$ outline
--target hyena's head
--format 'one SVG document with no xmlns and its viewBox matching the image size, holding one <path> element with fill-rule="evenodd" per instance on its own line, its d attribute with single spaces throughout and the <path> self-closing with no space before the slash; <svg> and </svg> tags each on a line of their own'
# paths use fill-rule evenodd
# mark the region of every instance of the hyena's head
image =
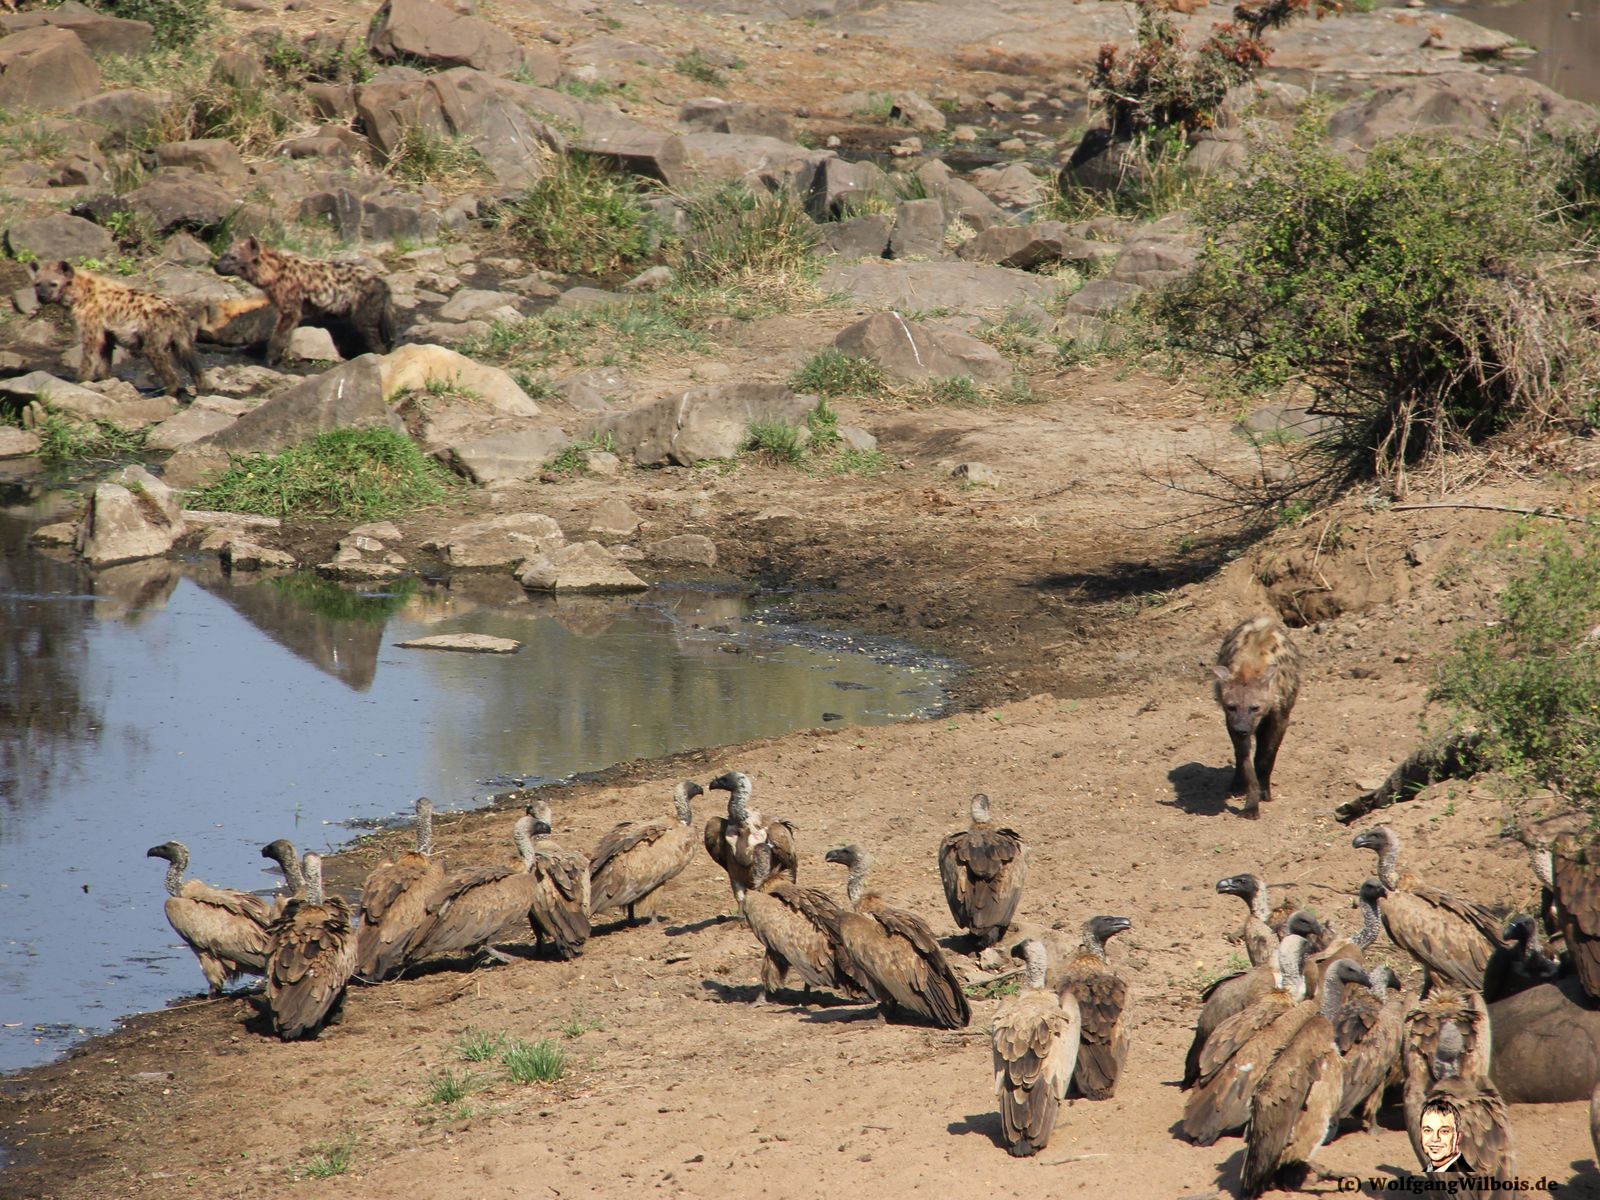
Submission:
<svg viewBox="0 0 1600 1200">
<path fill-rule="evenodd" d="M 1214 667 L 1216 699 L 1223 709 L 1228 727 L 1236 732 L 1250 734 L 1255 732 L 1264 716 L 1271 711 L 1274 701 L 1273 685 L 1279 668 L 1276 662 L 1252 670 L 1220 664 Z"/>
<path fill-rule="evenodd" d="M 234 241 L 225 253 L 214 262 L 213 268 L 216 273 L 226 276 L 239 276 L 252 280 L 258 272 L 261 261 L 261 244 L 256 237 L 251 236 Z"/>
<path fill-rule="evenodd" d="M 32 279 L 36 298 L 42 303 L 65 303 L 68 299 L 68 292 L 75 277 L 75 270 L 70 263 L 63 259 L 54 262 L 29 264 L 29 272 Z"/>
</svg>

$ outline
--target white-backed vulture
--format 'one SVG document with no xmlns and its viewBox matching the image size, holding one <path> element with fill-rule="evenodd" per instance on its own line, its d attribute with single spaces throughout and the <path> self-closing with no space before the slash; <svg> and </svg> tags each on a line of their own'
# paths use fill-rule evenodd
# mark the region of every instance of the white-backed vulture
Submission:
<svg viewBox="0 0 1600 1200">
<path fill-rule="evenodd" d="M 1460 1154 L 1473 1175 L 1486 1175 L 1501 1182 L 1515 1179 L 1514 1151 L 1506 1104 L 1486 1077 L 1476 1077 L 1466 1074 L 1462 1030 L 1453 1022 L 1446 1022 L 1441 1029 L 1430 1065 L 1430 1072 L 1435 1081 L 1428 1091 L 1424 1107 L 1438 1100 L 1447 1100 L 1456 1108 Z"/>
<path fill-rule="evenodd" d="M 1028 1157 L 1041 1151 L 1048 1143 L 1074 1071 L 1080 1046 L 1078 1005 L 1072 993 L 1059 994 L 1046 986 L 1047 956 L 1045 945 L 1037 939 L 1027 939 L 1012 952 L 1025 958 L 1022 986 L 1017 994 L 1000 1002 L 990 1025 L 997 1097 L 1003 1135 L 1011 1156 Z"/>
<path fill-rule="evenodd" d="M 1182 1126 L 1185 1136 L 1195 1144 L 1210 1146 L 1223 1135 L 1241 1130 L 1248 1120 L 1250 1095 L 1270 1062 L 1317 1010 L 1316 1002 L 1305 1000 L 1303 967 L 1308 945 L 1303 937 L 1291 934 L 1280 943 L 1277 963 L 1279 986 L 1244 1010 L 1218 1025 L 1202 1050 L 1197 1085 L 1186 1101 Z"/>
<path fill-rule="evenodd" d="M 1503 945 L 1494 951 L 1485 970 L 1482 992 L 1485 1002 L 1490 1004 L 1556 978 L 1560 970 L 1559 964 L 1542 951 L 1539 930 L 1539 922 L 1531 916 L 1519 915 L 1507 923 L 1501 934 Z"/>
<path fill-rule="evenodd" d="M 197 956 L 211 995 L 219 995 L 227 984 L 244 974 L 261 974 L 265 968 L 268 949 L 267 927 L 272 920 L 272 908 L 266 900 L 249 892 L 210 886 L 198 880 L 182 880 L 189 861 L 189 851 L 182 842 L 170 841 L 149 849 L 146 856 L 166 859 L 169 863 L 164 882 L 169 895 L 163 910 L 173 929 Z"/>
<path fill-rule="evenodd" d="M 847 894 L 852 908 L 839 911 L 833 933 L 841 968 L 858 987 L 876 1000 L 885 1019 L 903 1008 L 943 1028 L 963 1028 L 971 1022 L 971 1012 L 961 981 L 957 978 L 927 924 L 915 914 L 889 906 L 877 895 L 866 891 L 865 882 L 871 859 L 860 847 L 853 845 L 828 851 L 826 861 L 848 867 Z"/>
<path fill-rule="evenodd" d="M 1131 919 L 1119 916 L 1096 916 L 1083 925 L 1080 949 L 1064 966 L 1056 979 L 1059 993 L 1076 997 L 1080 1016 L 1080 1045 L 1073 1080 L 1079 1094 L 1092 1101 L 1112 1098 L 1130 1045 L 1127 1020 L 1128 984 L 1106 961 L 1106 942 L 1115 935 L 1131 928 Z"/>
<path fill-rule="evenodd" d="M 1477 991 L 1440 987 L 1411 1006 L 1405 1016 L 1401 1049 L 1406 1123 L 1415 1152 L 1421 1157 L 1419 1122 L 1422 1105 L 1434 1080 L 1431 1070 L 1440 1035 L 1446 1026 L 1455 1026 L 1463 1044 L 1459 1058 L 1461 1076 L 1469 1080 L 1489 1080 L 1492 1062 L 1491 1031 L 1488 1009 Z"/>
<path fill-rule="evenodd" d="M 1593 852 L 1587 847 L 1571 851 L 1559 844 L 1552 852 L 1552 883 L 1553 905 L 1560 921 L 1565 947 L 1581 985 L 1591 999 L 1600 999 L 1600 871 L 1588 861 Z"/>
<path fill-rule="evenodd" d="M 591 918 L 614 908 L 625 908 L 629 924 L 636 922 L 635 905 L 681 873 L 693 858 L 696 840 L 693 828 L 692 799 L 705 791 L 696 781 L 682 781 L 675 786 L 674 797 L 675 817 L 627 821 L 617 824 L 602 838 L 591 857 Z"/>
<path fill-rule="evenodd" d="M 1195 1033 L 1186 1057 L 1181 1087 L 1189 1090 L 1199 1081 L 1201 1055 L 1214 1030 L 1230 1017 L 1244 1010 L 1285 984 L 1276 953 L 1281 946 L 1279 941 L 1271 959 L 1248 970 L 1226 975 L 1213 982 L 1201 994 L 1202 1007 L 1196 1020 Z M 1309 937 L 1321 928 L 1306 914 L 1298 911 L 1289 920 L 1289 932 L 1303 940 L 1309 952 Z"/>
<path fill-rule="evenodd" d="M 1016 831 L 995 825 L 990 821 L 989 798 L 980 792 L 970 800 L 970 828 L 951 833 L 941 841 L 938 852 L 939 871 L 950 910 L 957 925 L 976 936 L 984 948 L 998 942 L 1012 922 L 1027 876 L 1028 848 Z"/>
<path fill-rule="evenodd" d="M 1366 953 L 1382 931 L 1382 921 L 1377 903 L 1382 893 L 1382 885 L 1375 879 L 1367 879 L 1358 893 L 1358 904 L 1362 919 L 1361 928 L 1351 937 L 1340 936 L 1332 931 L 1331 923 L 1324 930 L 1323 945 L 1307 958 L 1306 973 L 1308 993 L 1319 992 L 1322 976 L 1328 964 L 1339 959 L 1347 959 L 1365 967 Z M 1359 989 L 1353 985 L 1352 991 Z"/>
<path fill-rule="evenodd" d="M 1379 899 L 1381 918 L 1391 940 L 1423 965 L 1426 981 L 1425 992 L 1435 979 L 1465 988 L 1480 988 L 1490 955 L 1500 943 L 1498 920 L 1486 908 L 1428 885 L 1398 868 L 1400 843 L 1397 835 L 1386 825 L 1356 835 L 1351 845 L 1376 851 L 1379 859 L 1379 878 L 1385 890 Z"/>
<path fill-rule="evenodd" d="M 1272 912 L 1267 885 L 1256 875 L 1248 873 L 1226 877 L 1216 882 L 1215 889 L 1220 894 L 1232 894 L 1242 899 L 1247 904 L 1248 914 L 1239 934 L 1252 967 L 1270 963 L 1274 958 L 1280 938 L 1271 925 Z"/>
<path fill-rule="evenodd" d="M 416 825 L 414 850 L 407 851 L 373 869 L 363 884 L 360 906 L 361 923 L 357 937 L 357 977 L 376 983 L 398 973 L 409 963 L 408 952 L 413 941 L 428 920 L 427 903 L 444 883 L 446 873 L 443 861 L 433 858 L 432 803 L 424 796 L 415 802 Z"/>
<path fill-rule="evenodd" d="M 1364 970 L 1350 959 L 1337 959 L 1327 967 L 1316 1014 L 1303 1023 L 1262 1074 L 1251 1096 L 1250 1111 L 1245 1133 L 1246 1147 L 1241 1179 L 1243 1197 L 1252 1198 L 1273 1187 L 1280 1176 L 1298 1175 L 1288 1183 L 1296 1187 L 1308 1172 L 1315 1172 L 1314 1157 L 1336 1129 L 1344 1085 L 1344 1060 L 1337 1045 L 1334 1022 L 1349 982 L 1367 983 Z"/>
<path fill-rule="evenodd" d="M 342 1003 L 354 970 L 356 953 L 350 910 L 341 897 L 324 898 L 320 856 L 310 852 L 304 856 L 305 896 L 290 901 L 271 929 L 271 943 L 266 970 L 266 998 L 274 1029 L 284 1041 L 316 1036 Z"/>
<path fill-rule="evenodd" d="M 1554 856 L 1550 845 L 1542 839 L 1537 839 L 1529 847 L 1530 861 L 1533 872 L 1540 884 L 1540 896 L 1539 911 L 1546 942 L 1553 947 L 1560 943 L 1560 951 L 1564 952 L 1564 916 L 1555 895 L 1554 884 Z M 1559 958 L 1561 954 L 1557 952 L 1554 956 Z"/>
<path fill-rule="evenodd" d="M 760 989 L 754 1003 L 765 1003 L 781 987 L 792 969 L 807 986 L 830 989 L 852 997 L 864 995 L 841 966 L 834 933 L 843 914 L 837 902 L 821 889 L 804 887 L 771 875 L 771 845 L 763 842 L 755 848 L 753 884 L 741 897 L 741 909 L 750 928 L 765 949 Z"/>
<path fill-rule="evenodd" d="M 1382 965 L 1368 972 L 1370 986 L 1347 998 L 1334 1019 L 1336 1041 L 1345 1059 L 1344 1087 L 1338 1113 L 1340 1119 L 1355 1116 L 1369 1133 L 1377 1133 L 1375 1118 L 1388 1088 L 1402 1084 L 1401 1054 L 1404 1020 L 1409 1001 L 1392 969 Z"/>
<path fill-rule="evenodd" d="M 765 839 L 773 845 L 773 872 L 788 875 L 790 882 L 797 882 L 796 828 L 791 821 L 774 818 L 769 819 L 748 806 L 753 785 L 743 772 L 728 771 L 709 782 L 708 789 L 728 791 L 728 817 L 709 819 L 704 828 L 704 844 L 709 856 L 727 872 L 736 903 L 751 883 L 754 846 Z"/>
<path fill-rule="evenodd" d="M 547 801 L 540 799 L 528 806 L 528 811 L 535 819 L 532 861 L 525 866 L 537 883 L 529 916 L 539 950 L 549 941 L 556 956 L 564 961 L 579 955 L 591 932 L 590 911 L 591 898 L 590 861 L 582 852 L 565 850 L 552 838 L 551 809 Z"/>
<path fill-rule="evenodd" d="M 1571 1102 L 1585 1100 L 1600 1077 L 1600 1009 L 1595 1008 L 1575 976 L 1569 975 L 1515 994 L 1490 1006 L 1494 1045 L 1491 1079 L 1508 1104 Z"/>
<path fill-rule="evenodd" d="M 511 833 L 519 855 L 513 862 L 460 870 L 449 874 L 427 903 L 427 920 L 412 941 L 408 957 L 415 962 L 434 956 L 475 954 L 487 950 L 502 962 L 507 959 L 490 948 L 496 936 L 516 925 L 532 926 L 531 914 L 541 882 L 530 872 L 535 861 L 534 840 L 535 817 L 526 814 L 517 820 Z"/>
<path fill-rule="evenodd" d="M 272 921 L 280 916 L 290 900 L 302 896 L 305 889 L 305 881 L 298 853 L 290 840 L 279 838 L 263 846 L 260 852 L 262 856 L 275 862 L 284 876 L 287 892 L 276 895 L 269 904 Z"/>
</svg>

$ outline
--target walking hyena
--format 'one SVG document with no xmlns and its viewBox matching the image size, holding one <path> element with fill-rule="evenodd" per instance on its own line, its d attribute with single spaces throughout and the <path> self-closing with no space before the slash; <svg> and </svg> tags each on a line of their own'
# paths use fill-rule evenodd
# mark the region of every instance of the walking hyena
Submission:
<svg viewBox="0 0 1600 1200">
<path fill-rule="evenodd" d="M 267 363 L 275 364 L 282 360 L 290 333 L 305 319 L 343 319 L 351 325 L 361 342 L 361 352 L 387 352 L 393 339 L 389 286 L 378 273 L 356 264 L 321 261 L 287 251 L 266 248 L 253 236 L 235 241 L 213 266 L 217 274 L 241 277 L 263 291 L 279 313 L 268 344 Z"/>
<path fill-rule="evenodd" d="M 205 388 L 204 376 L 195 352 L 191 319 L 179 306 L 155 294 L 140 291 L 73 266 L 64 260 L 46 264 L 29 264 L 36 297 L 42 303 L 60 303 L 69 310 L 81 340 L 80 382 L 90 382 L 110 375 L 112 350 L 119 343 L 130 351 L 144 354 L 169 394 L 178 395 L 182 384 L 174 362 L 175 356 L 190 373 L 197 393 Z"/>
<path fill-rule="evenodd" d="M 1300 679 L 1300 655 L 1283 624 L 1275 616 L 1257 616 L 1238 625 L 1224 639 L 1214 668 L 1214 696 L 1223 710 L 1235 757 L 1235 771 L 1228 794 L 1246 793 L 1242 815 L 1253 820 L 1259 816 L 1259 804 L 1271 800 L 1270 781 L 1274 763 L 1297 696 Z"/>
</svg>

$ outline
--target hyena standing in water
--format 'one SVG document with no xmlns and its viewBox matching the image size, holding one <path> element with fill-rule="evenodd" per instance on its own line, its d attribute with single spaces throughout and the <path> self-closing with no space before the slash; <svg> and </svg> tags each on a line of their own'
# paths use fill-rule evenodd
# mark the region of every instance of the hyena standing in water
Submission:
<svg viewBox="0 0 1600 1200">
<path fill-rule="evenodd" d="M 157 295 L 135 289 L 73 266 L 65 260 L 29 266 L 36 297 L 42 303 L 60 303 L 70 312 L 81 341 L 80 382 L 91 382 L 110 375 L 113 348 L 119 344 L 147 359 L 169 394 L 177 395 L 183 387 L 174 363 L 175 356 L 192 376 L 196 393 L 205 389 L 204 376 L 195 352 L 191 319 L 179 306 Z"/>
<path fill-rule="evenodd" d="M 263 246 L 255 236 L 237 240 L 214 264 L 214 270 L 221 275 L 241 277 L 264 292 L 279 314 L 267 347 L 267 364 L 275 365 L 283 359 L 290 334 L 305 318 L 347 320 L 363 344 L 361 352 L 387 352 L 393 340 L 390 288 L 382 276 L 365 267 L 350 263 L 329 262 Z"/>
<path fill-rule="evenodd" d="M 1258 616 L 1242 622 L 1224 638 L 1214 669 L 1214 696 L 1223 710 L 1235 757 L 1235 771 L 1228 794 L 1246 793 L 1242 817 L 1257 819 L 1261 802 L 1271 801 L 1270 776 L 1297 697 L 1300 680 L 1300 655 L 1282 622 L 1272 616 Z"/>
</svg>

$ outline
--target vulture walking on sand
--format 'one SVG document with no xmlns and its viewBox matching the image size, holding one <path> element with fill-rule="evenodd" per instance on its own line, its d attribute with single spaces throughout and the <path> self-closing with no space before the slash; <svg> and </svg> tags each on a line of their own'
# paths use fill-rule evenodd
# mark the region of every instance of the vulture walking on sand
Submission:
<svg viewBox="0 0 1600 1200">
<path fill-rule="evenodd" d="M 1558 846 L 1551 854 L 1551 885 L 1553 905 L 1573 968 L 1585 993 L 1592 999 L 1600 999 L 1600 871 L 1588 861 L 1593 852 L 1588 848 L 1570 852 Z"/>
<path fill-rule="evenodd" d="M 1446 1022 L 1441 1028 L 1429 1067 L 1434 1082 L 1427 1092 L 1427 1101 L 1444 1098 L 1454 1105 L 1458 1113 L 1459 1153 L 1475 1175 L 1486 1175 L 1498 1181 L 1512 1181 L 1515 1177 L 1514 1151 L 1506 1104 L 1487 1077 L 1469 1075 L 1470 1058 L 1465 1049 L 1465 1037 L 1456 1022 Z"/>
<path fill-rule="evenodd" d="M 1219 1024 L 1207 1041 L 1200 1056 L 1197 1085 L 1186 1101 L 1181 1129 L 1192 1143 L 1208 1146 L 1223 1136 L 1241 1130 L 1249 1118 L 1250 1098 L 1258 1081 L 1275 1056 L 1317 1011 L 1316 1001 L 1306 999 L 1303 966 L 1308 947 L 1302 935 L 1289 935 L 1280 944 L 1278 958 L 1280 985 L 1255 1003 Z"/>
<path fill-rule="evenodd" d="M 551 806 L 541 798 L 529 805 L 526 812 L 534 818 L 531 862 L 524 854 L 524 866 L 535 882 L 529 919 L 536 938 L 536 952 L 543 951 L 547 941 L 556 957 L 567 961 L 579 955 L 590 935 L 591 888 L 590 861 L 582 852 L 565 850 L 553 838 Z"/>
<path fill-rule="evenodd" d="M 636 922 L 635 906 L 682 872 L 692 859 L 696 840 L 693 825 L 692 799 L 704 791 L 697 782 L 683 781 L 676 785 L 674 796 L 675 817 L 626 821 L 615 825 L 600 841 L 590 859 L 591 918 L 612 909 L 625 908 L 628 923 Z"/>
<path fill-rule="evenodd" d="M 765 950 L 760 990 L 753 1003 L 765 1003 L 782 987 L 791 969 L 803 981 L 808 993 L 811 987 L 825 988 L 853 997 L 863 994 L 842 968 L 834 935 L 843 912 L 837 902 L 821 889 L 801 886 L 770 875 L 772 854 L 768 842 L 756 846 L 753 883 L 740 900 L 745 920 Z"/>
<path fill-rule="evenodd" d="M 792 822 L 775 818 L 768 819 L 749 806 L 752 786 L 748 776 L 738 771 L 728 771 L 709 782 L 709 789 L 728 791 L 728 817 L 710 818 L 704 828 L 704 845 L 709 856 L 727 872 L 736 902 L 752 882 L 755 846 L 764 840 L 772 844 L 773 872 L 787 875 L 791 882 L 797 882 L 796 830 Z"/>
<path fill-rule="evenodd" d="M 947 835 L 940 843 L 938 854 L 939 871 L 950 910 L 957 925 L 976 936 L 985 948 L 999 941 L 1011 923 L 1018 906 L 1027 875 L 1028 848 L 1015 830 L 994 825 L 990 819 L 989 798 L 981 792 L 970 799 L 970 828 Z"/>
<path fill-rule="evenodd" d="M 1083 925 L 1080 950 L 1063 966 L 1056 980 L 1061 995 L 1074 997 L 1080 1016 L 1080 1043 L 1073 1081 L 1079 1094 L 1092 1101 L 1112 1098 L 1128 1051 L 1129 1035 L 1127 1019 L 1128 983 L 1106 962 L 1106 943 L 1110 938 L 1131 928 L 1131 919 L 1119 916 L 1096 916 Z"/>
<path fill-rule="evenodd" d="M 531 872 L 536 860 L 534 843 L 535 817 L 526 814 L 517 820 L 511 833 L 519 855 L 514 862 L 465 869 L 451 873 L 426 904 L 427 918 L 412 942 L 407 958 L 415 962 L 434 956 L 477 954 L 482 951 L 503 962 L 509 959 L 490 947 L 498 935 L 516 925 L 530 926 L 540 880 Z"/>
<path fill-rule="evenodd" d="M 1004 1139 L 1010 1155 L 1023 1158 L 1040 1152 L 1048 1143 L 1073 1074 L 1080 1049 L 1077 1002 L 1071 992 L 1059 994 L 1046 986 L 1047 958 L 1045 945 L 1037 939 L 1027 939 L 1012 951 L 1025 959 L 1022 986 L 1017 994 L 999 1003 L 990 1028 L 997 1097 Z"/>
<path fill-rule="evenodd" d="M 1398 867 L 1400 844 L 1398 836 L 1386 825 L 1355 835 L 1352 846 L 1374 850 L 1378 855 L 1380 881 L 1384 889 L 1379 898 L 1381 918 L 1391 940 L 1420 963 L 1425 972 L 1424 994 L 1436 982 L 1472 989 L 1481 988 L 1485 969 L 1494 950 L 1501 945 L 1499 921 L 1484 907 L 1428 885 Z"/>
<path fill-rule="evenodd" d="M 349 907 L 339 896 L 324 899 L 321 857 L 311 852 L 304 856 L 305 895 L 290 902 L 271 928 L 271 944 L 266 967 L 266 999 L 274 1030 L 283 1041 L 315 1037 L 341 1006 L 355 968 L 356 950 Z"/>
<path fill-rule="evenodd" d="M 415 802 L 415 848 L 373 869 L 363 884 L 360 905 L 361 921 L 357 938 L 357 977 L 375 983 L 399 973 L 409 962 L 410 946 L 428 920 L 428 901 L 445 884 L 444 862 L 433 857 L 432 802 L 424 796 Z"/>
<path fill-rule="evenodd" d="M 1402 1084 L 1401 1053 L 1404 1020 L 1408 1001 L 1392 968 L 1382 966 L 1369 971 L 1369 987 L 1347 997 L 1334 1019 L 1335 1038 L 1345 1061 L 1344 1087 L 1338 1114 L 1340 1119 L 1355 1116 L 1369 1133 L 1377 1133 L 1375 1119 L 1388 1087 Z"/>
<path fill-rule="evenodd" d="M 1302 1023 L 1260 1076 L 1250 1099 L 1241 1182 L 1242 1196 L 1254 1198 L 1282 1181 L 1296 1188 L 1309 1173 L 1319 1174 L 1313 1158 L 1336 1130 L 1344 1086 L 1345 1064 L 1336 1039 L 1334 1021 L 1343 1003 L 1347 983 L 1368 981 L 1361 967 L 1347 958 L 1328 964 L 1315 1014 Z"/>
<path fill-rule="evenodd" d="M 183 880 L 189 861 L 189 851 L 182 842 L 170 841 L 149 849 L 146 856 L 167 859 L 165 913 L 173 929 L 196 955 L 212 996 L 219 995 L 227 984 L 245 974 L 261 974 L 265 969 L 268 950 L 267 928 L 273 917 L 273 905 L 250 892 L 214 887 L 197 880 Z"/>
<path fill-rule="evenodd" d="M 903 1009 L 943 1028 L 963 1028 L 971 1022 L 971 1012 L 961 981 L 957 978 L 927 924 L 917 915 L 892 907 L 864 886 L 871 859 L 860 847 L 853 845 L 828 851 L 826 861 L 848 867 L 847 894 L 851 909 L 841 909 L 831 929 L 842 968 L 857 986 L 877 1001 L 884 1019 Z"/>
</svg>

